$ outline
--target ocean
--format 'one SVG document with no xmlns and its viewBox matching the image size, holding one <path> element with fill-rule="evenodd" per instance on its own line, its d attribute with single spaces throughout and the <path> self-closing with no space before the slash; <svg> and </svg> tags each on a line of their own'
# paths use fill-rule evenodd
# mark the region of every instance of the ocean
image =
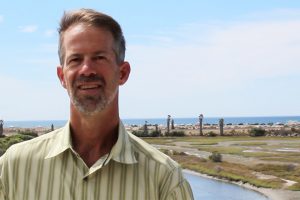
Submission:
<svg viewBox="0 0 300 200">
<path fill-rule="evenodd" d="M 224 119 L 224 123 L 227 124 L 266 124 L 271 123 L 276 124 L 286 124 L 290 122 L 300 122 L 300 116 L 270 116 L 266 117 L 222 117 Z M 44 127 L 51 127 L 51 124 L 53 124 L 55 128 L 62 127 L 68 120 L 37 120 L 35 121 L 4 121 L 4 128 L 13 127 L 27 128 Z M 143 125 L 147 121 L 148 124 L 166 125 L 168 119 L 164 118 L 141 118 L 137 119 L 121 119 L 125 125 Z M 174 118 L 174 124 L 183 124 L 187 125 L 189 124 L 193 125 L 199 122 L 198 118 Z M 203 124 L 218 124 L 218 122 L 221 117 L 207 117 L 207 119 L 204 115 Z"/>
</svg>

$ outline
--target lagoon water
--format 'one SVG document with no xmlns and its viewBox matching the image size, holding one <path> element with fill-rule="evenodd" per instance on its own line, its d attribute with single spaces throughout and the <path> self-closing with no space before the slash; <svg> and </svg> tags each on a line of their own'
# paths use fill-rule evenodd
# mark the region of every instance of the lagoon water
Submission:
<svg viewBox="0 0 300 200">
<path fill-rule="evenodd" d="M 268 198 L 259 193 L 239 186 L 234 184 L 229 183 L 202 177 L 193 174 L 187 173 L 183 173 L 189 182 L 192 188 L 195 200 L 268 200 Z"/>
</svg>

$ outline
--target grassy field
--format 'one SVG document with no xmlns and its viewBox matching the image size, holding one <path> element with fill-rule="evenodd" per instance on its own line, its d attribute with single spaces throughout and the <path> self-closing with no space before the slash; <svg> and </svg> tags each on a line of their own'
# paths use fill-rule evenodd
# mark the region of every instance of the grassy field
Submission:
<svg viewBox="0 0 300 200">
<path fill-rule="evenodd" d="M 182 165 L 182 167 L 220 178 L 232 181 L 240 181 L 244 183 L 249 183 L 258 187 L 272 188 L 277 189 L 282 188 L 290 190 L 300 190 L 300 137 L 265 137 L 227 136 L 225 137 L 187 137 L 169 138 L 165 137 L 157 138 L 145 138 L 144 140 L 152 144 L 159 145 L 160 150 L 167 154 Z M 201 155 L 203 152 L 210 153 L 216 152 L 221 154 L 223 158 L 222 162 L 214 162 L 208 158 Z M 199 156 L 189 154 L 189 150 L 194 152 L 199 150 Z"/>
</svg>

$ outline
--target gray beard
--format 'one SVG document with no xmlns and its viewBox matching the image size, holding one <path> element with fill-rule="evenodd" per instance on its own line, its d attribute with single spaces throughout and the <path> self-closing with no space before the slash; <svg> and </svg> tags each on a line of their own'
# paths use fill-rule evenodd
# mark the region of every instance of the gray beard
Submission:
<svg viewBox="0 0 300 200">
<path fill-rule="evenodd" d="M 77 110 L 83 114 L 88 116 L 92 116 L 104 110 L 113 100 L 117 93 L 117 90 L 116 90 L 109 96 L 108 97 L 104 95 L 104 93 L 103 92 L 100 96 L 94 97 L 96 96 L 89 96 L 79 97 L 74 94 L 74 91 L 71 91 L 70 96 L 71 101 L 74 106 L 75 106 Z"/>
</svg>

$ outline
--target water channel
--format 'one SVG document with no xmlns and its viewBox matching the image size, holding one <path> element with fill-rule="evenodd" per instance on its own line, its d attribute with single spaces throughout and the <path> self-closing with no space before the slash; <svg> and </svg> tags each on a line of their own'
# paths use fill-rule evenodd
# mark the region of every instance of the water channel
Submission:
<svg viewBox="0 0 300 200">
<path fill-rule="evenodd" d="M 234 184 L 229 183 L 211 179 L 195 175 L 190 173 L 184 172 L 184 174 L 187 179 L 191 185 L 193 192 L 195 200 L 269 200 L 268 198 L 261 194 L 255 191 L 244 188 Z"/>
</svg>

